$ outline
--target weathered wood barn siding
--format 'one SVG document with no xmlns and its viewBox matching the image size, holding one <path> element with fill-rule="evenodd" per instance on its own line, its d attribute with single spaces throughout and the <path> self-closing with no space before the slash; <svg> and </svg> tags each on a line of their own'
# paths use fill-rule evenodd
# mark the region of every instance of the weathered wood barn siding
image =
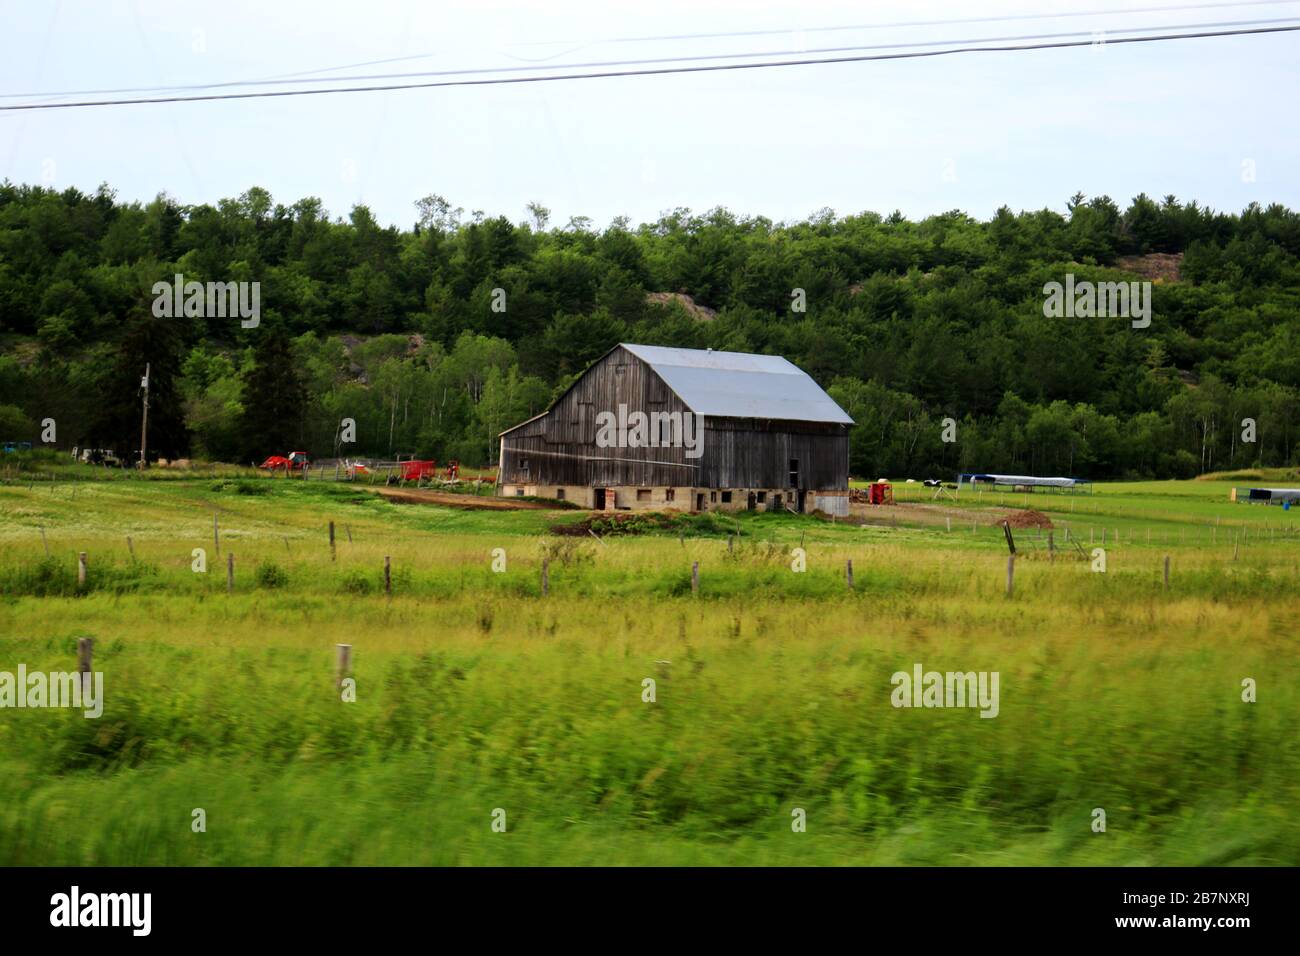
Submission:
<svg viewBox="0 0 1300 956">
<path fill-rule="evenodd" d="M 847 490 L 848 469 L 848 429 L 838 424 L 707 416 L 701 458 L 688 458 L 683 447 L 599 448 L 596 444 L 596 415 L 603 411 L 617 412 L 620 403 L 633 411 L 692 413 L 646 362 L 619 346 L 592 366 L 548 412 L 502 435 L 500 484 L 605 487 L 617 486 L 727 488 L 797 488 L 807 490 Z M 790 460 L 798 460 L 797 480 L 791 482 Z"/>
<path fill-rule="evenodd" d="M 502 448 L 501 483 L 591 486 L 697 486 L 703 458 L 688 459 L 683 447 L 598 448 L 596 417 L 602 411 L 617 413 L 619 404 L 625 404 L 629 412 L 690 412 L 645 362 L 620 347 L 609 353 L 590 368 L 548 412 L 505 434 Z M 526 458 L 527 476 L 521 465 Z"/>
<path fill-rule="evenodd" d="M 729 418 L 708 418 L 706 422 L 701 486 L 713 488 L 796 488 L 804 490 L 847 490 L 848 464 L 848 436 L 844 426 L 832 424 Z M 791 482 L 788 468 L 791 460 L 798 460 L 798 481 Z"/>
</svg>

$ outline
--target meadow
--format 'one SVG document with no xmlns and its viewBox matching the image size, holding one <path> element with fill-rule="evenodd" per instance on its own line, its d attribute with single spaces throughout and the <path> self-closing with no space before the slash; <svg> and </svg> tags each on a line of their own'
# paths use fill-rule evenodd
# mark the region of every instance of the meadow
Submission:
<svg viewBox="0 0 1300 956">
<path fill-rule="evenodd" d="M 10 474 L 0 487 L 0 671 L 73 670 L 78 638 L 92 636 L 106 694 L 102 718 L 59 709 L 0 709 L 0 865 L 759 864 L 1294 865 L 1300 861 L 1300 659 L 1295 646 L 1300 617 L 1300 511 L 1230 503 L 1232 480 L 1099 484 L 1094 495 L 962 493 L 955 498 L 900 484 L 897 504 L 856 525 L 795 515 L 686 516 L 667 529 L 634 535 L 558 535 L 553 528 L 587 517 L 579 511 L 482 511 L 389 502 L 364 485 L 276 480 L 221 469 L 157 481 L 64 470 L 53 479 Z M 924 670 L 1000 673 L 1000 709 L 992 720 L 971 709 L 894 708 L 891 674 Z M 1026 505 L 1051 516 L 1053 532 L 1018 529 L 1014 589 L 1006 594 L 1007 548 L 998 516 Z M 341 701 L 334 670 L 336 644 L 351 644 L 356 701 Z M 77 585 L 77 553 L 88 554 L 87 584 Z M 1091 570 L 1105 530 L 1106 572 Z M 207 572 L 194 571 L 194 548 L 206 550 Z M 1255 682 L 1257 701 L 1243 702 L 1244 679 Z M 391 560 L 392 595 L 384 593 L 384 558 Z M 801 546 L 807 570 L 791 570 Z"/>
</svg>

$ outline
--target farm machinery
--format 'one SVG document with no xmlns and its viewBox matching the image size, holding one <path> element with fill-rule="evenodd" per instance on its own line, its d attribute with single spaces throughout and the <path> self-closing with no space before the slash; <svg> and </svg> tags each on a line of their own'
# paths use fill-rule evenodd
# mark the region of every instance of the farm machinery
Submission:
<svg viewBox="0 0 1300 956">
<path fill-rule="evenodd" d="M 300 471 L 310 466 L 310 459 L 306 452 L 300 451 L 292 451 L 287 457 L 276 455 L 269 456 L 258 468 L 272 471 L 283 470 L 287 472 L 294 471 Z"/>
</svg>

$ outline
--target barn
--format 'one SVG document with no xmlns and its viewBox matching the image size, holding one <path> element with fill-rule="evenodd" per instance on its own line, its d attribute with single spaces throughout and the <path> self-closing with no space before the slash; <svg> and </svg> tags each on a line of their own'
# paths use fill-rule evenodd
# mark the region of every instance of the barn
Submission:
<svg viewBox="0 0 1300 956">
<path fill-rule="evenodd" d="M 545 412 L 500 434 L 498 495 L 563 499 L 597 510 L 783 510 L 848 515 L 848 428 L 854 421 L 803 371 L 779 356 L 626 344 L 619 344 L 595 362 Z"/>
</svg>

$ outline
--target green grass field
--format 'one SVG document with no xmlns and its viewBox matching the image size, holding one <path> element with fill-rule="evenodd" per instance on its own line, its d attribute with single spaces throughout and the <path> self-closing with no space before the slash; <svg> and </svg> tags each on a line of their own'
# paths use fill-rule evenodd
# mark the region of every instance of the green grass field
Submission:
<svg viewBox="0 0 1300 956">
<path fill-rule="evenodd" d="M 487 512 L 387 502 L 365 486 L 257 479 L 232 471 L 164 480 L 10 477 L 0 488 L 0 672 L 74 670 L 78 637 L 92 636 L 106 702 L 99 720 L 58 709 L 0 709 L 0 864 L 138 865 L 437 864 L 1183 864 L 1300 864 L 1300 593 L 1300 511 L 1230 503 L 1231 480 L 1098 485 L 1093 495 L 967 493 L 939 499 L 921 486 L 897 485 L 899 503 L 860 525 L 773 514 L 683 519 L 674 531 L 602 538 L 554 536 L 551 527 L 585 518 L 577 511 Z M 894 708 L 891 674 L 924 670 L 999 672 L 999 715 L 983 720 L 975 709 Z M 1052 554 L 1044 531 L 1019 530 L 1013 595 L 1006 595 L 1007 549 L 997 517 L 1027 505 L 1052 517 Z M 334 682 L 335 644 L 352 644 L 356 701 L 343 702 Z M 77 587 L 77 552 L 88 553 L 88 585 Z M 1105 530 L 1106 572 L 1090 570 Z M 194 548 L 206 549 L 207 573 L 192 571 Z M 384 556 L 391 557 L 393 595 L 383 593 Z M 234 593 L 226 590 L 226 556 L 235 554 Z M 807 571 L 792 571 L 792 549 L 803 546 Z M 1256 682 L 1258 702 L 1242 701 L 1244 679 Z M 1094 809 L 1105 810 L 1106 832 L 1093 832 Z M 191 829 L 201 807 L 207 831 Z"/>
</svg>

